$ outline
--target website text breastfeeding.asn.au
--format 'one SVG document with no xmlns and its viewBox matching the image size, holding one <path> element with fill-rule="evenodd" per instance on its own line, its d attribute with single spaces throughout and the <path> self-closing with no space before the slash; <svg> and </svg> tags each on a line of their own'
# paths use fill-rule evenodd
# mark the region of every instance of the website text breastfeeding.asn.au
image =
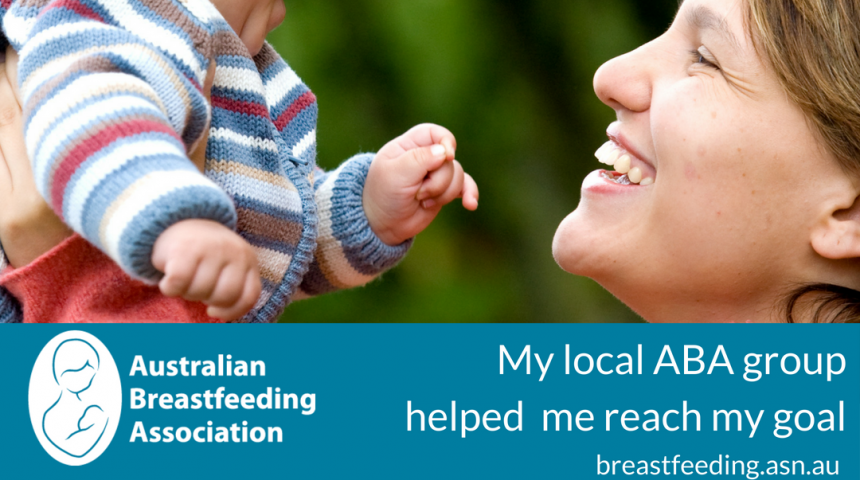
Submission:
<svg viewBox="0 0 860 480">
<path fill-rule="evenodd" d="M 681 455 L 665 456 L 661 459 L 645 460 L 627 460 L 607 458 L 597 454 L 597 476 L 716 476 L 743 477 L 752 480 L 767 476 L 839 476 L 839 460 L 741 460 L 722 454 L 709 460 L 696 460 L 684 459 Z"/>
</svg>

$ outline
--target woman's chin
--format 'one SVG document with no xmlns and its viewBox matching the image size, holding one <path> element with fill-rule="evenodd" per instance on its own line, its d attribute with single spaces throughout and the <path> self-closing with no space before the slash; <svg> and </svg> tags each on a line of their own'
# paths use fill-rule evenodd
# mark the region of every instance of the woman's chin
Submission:
<svg viewBox="0 0 860 480">
<path fill-rule="evenodd" d="M 552 250 L 553 256 L 558 265 L 564 270 L 575 275 L 591 277 L 599 273 L 599 266 L 604 263 L 599 260 L 602 255 L 600 245 L 594 235 L 595 230 L 588 227 L 581 205 L 563 220 L 559 226 L 553 239 Z"/>
</svg>

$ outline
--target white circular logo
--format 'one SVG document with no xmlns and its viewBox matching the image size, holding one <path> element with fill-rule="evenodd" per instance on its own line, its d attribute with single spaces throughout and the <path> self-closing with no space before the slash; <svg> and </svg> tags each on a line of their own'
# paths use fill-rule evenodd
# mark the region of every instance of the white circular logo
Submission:
<svg viewBox="0 0 860 480">
<path fill-rule="evenodd" d="M 36 361 L 31 374 L 29 390 L 29 408 L 32 425 L 39 441 L 48 454 L 61 463 L 72 466 L 84 465 L 98 458 L 110 444 L 118 426 L 122 405 L 122 390 L 118 371 L 115 363 L 107 348 L 93 335 L 80 331 L 68 331 L 54 337 L 42 350 Z"/>
</svg>

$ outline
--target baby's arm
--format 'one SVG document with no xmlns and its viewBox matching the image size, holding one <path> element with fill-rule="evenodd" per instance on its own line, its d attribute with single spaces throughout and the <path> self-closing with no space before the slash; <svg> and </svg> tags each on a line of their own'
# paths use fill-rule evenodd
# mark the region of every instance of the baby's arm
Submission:
<svg viewBox="0 0 860 480">
<path fill-rule="evenodd" d="M 318 169 L 315 178 L 316 197 L 319 215 L 318 245 L 309 271 L 304 277 L 296 299 L 366 284 L 401 260 L 411 245 L 411 238 L 425 228 L 444 205 L 458 196 L 464 196 L 464 204 L 471 210 L 477 208 L 477 188 L 472 180 L 453 159 L 456 142 L 446 128 L 430 125 L 420 125 L 389 143 L 377 154 L 363 154 L 350 159 L 333 172 L 326 173 Z M 401 229 L 379 221 L 368 208 L 369 204 L 395 223 L 401 223 Z M 444 147 L 441 155 L 435 157 L 431 151 L 433 144 Z"/>
<path fill-rule="evenodd" d="M 291 298 L 294 300 L 364 285 L 398 263 L 410 249 L 411 241 L 395 246 L 385 244 L 370 228 L 362 203 L 362 195 L 367 174 L 375 154 L 360 154 L 346 161 L 333 171 L 327 173 L 317 167 L 314 176 L 315 197 L 319 221 L 318 226 L 317 246 L 307 273 L 303 277 L 298 292 Z"/>
<path fill-rule="evenodd" d="M 27 149 L 32 160 L 37 188 L 63 221 L 109 255 L 132 276 L 153 283 L 163 276 L 153 261 L 154 247 L 164 232 L 191 219 L 207 219 L 227 226 L 209 230 L 211 235 L 194 239 L 200 250 L 206 244 L 239 239 L 230 229 L 237 218 L 230 198 L 190 163 L 185 150 L 202 136 L 208 120 L 208 106 L 200 91 L 207 62 L 196 50 L 192 40 L 166 30 L 159 32 L 168 36 L 157 41 L 169 41 L 169 58 L 133 33 L 133 12 L 110 12 L 123 28 L 108 24 L 98 16 L 50 6 L 42 9 L 34 22 L 22 22 L 22 18 L 33 18 L 31 10 L 16 1 L 3 15 L 7 36 L 21 52 L 19 79 L 26 119 L 25 130 Z M 186 298 L 199 297 L 199 289 L 192 288 Z M 182 248 L 173 248 L 174 254 L 188 254 Z M 177 230 L 194 230 L 190 225 Z"/>
</svg>

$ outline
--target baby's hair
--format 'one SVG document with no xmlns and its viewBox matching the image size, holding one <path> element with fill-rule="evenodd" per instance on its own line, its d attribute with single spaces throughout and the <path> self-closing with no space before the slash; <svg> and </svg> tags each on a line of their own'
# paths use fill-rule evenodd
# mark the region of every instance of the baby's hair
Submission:
<svg viewBox="0 0 860 480">
<path fill-rule="evenodd" d="M 796 323 L 795 314 L 798 310 L 803 310 L 809 318 L 812 323 L 860 323 L 860 292 L 849 288 L 826 284 L 810 284 L 798 288 L 789 295 L 786 303 L 785 312 L 788 323 Z M 806 297 L 811 297 L 808 305 L 804 304 Z"/>
</svg>

